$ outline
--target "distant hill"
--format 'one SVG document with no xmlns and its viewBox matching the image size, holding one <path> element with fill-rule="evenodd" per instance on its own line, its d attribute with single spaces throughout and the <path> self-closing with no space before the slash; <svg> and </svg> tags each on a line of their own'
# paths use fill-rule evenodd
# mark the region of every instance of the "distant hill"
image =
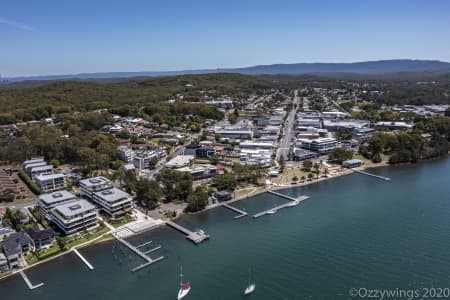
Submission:
<svg viewBox="0 0 450 300">
<path fill-rule="evenodd" d="M 342 73 L 365 74 L 382 74 L 412 72 L 450 72 L 450 63 L 436 60 L 412 60 L 405 59 L 401 60 L 387 60 L 347 63 L 303 63 L 263 65 L 239 68 L 210 69 L 198 70 L 164 71 L 121 72 L 97 73 L 87 73 L 63 75 L 22 77 L 6 78 L 10 82 L 14 82 L 26 80 L 45 80 L 90 79 L 120 78 L 139 77 L 153 77 L 195 74 L 222 73 L 237 73 L 249 75 L 260 75 L 265 74 L 269 75 L 282 74 L 298 75 L 303 74 L 333 74 Z"/>
</svg>

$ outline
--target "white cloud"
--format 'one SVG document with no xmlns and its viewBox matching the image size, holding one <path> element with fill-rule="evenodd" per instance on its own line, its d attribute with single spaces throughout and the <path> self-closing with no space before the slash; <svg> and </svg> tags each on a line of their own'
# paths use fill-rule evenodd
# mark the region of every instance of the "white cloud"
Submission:
<svg viewBox="0 0 450 300">
<path fill-rule="evenodd" d="M 5 19 L 0 17 L 0 25 L 5 25 L 13 27 L 19 29 L 32 32 L 38 32 L 39 30 L 33 27 L 22 23 L 9 20 Z"/>
</svg>

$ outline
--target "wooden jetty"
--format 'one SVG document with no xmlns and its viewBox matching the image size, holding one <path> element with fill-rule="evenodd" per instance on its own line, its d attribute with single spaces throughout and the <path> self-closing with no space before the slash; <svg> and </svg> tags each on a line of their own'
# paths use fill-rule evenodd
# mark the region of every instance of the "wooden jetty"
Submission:
<svg viewBox="0 0 450 300">
<path fill-rule="evenodd" d="M 391 180 L 390 178 L 379 175 L 374 174 L 359 170 L 355 169 L 352 169 L 354 172 L 365 175 L 373 177 L 384 180 L 388 181 Z"/>
<path fill-rule="evenodd" d="M 279 210 L 280 209 L 296 206 L 297 205 L 301 202 L 310 198 L 309 196 L 303 195 L 302 195 L 297 198 L 295 198 L 285 195 L 271 191 L 268 191 L 271 193 L 284 198 L 291 200 L 291 202 L 288 202 L 283 204 L 263 211 L 259 213 L 253 215 L 253 218 L 257 218 L 268 214 L 273 214 Z"/>
<path fill-rule="evenodd" d="M 44 284 L 45 283 L 40 283 L 36 285 L 33 285 L 27 276 L 24 272 L 25 271 L 21 271 L 19 272 L 21 276 L 27 285 L 30 290 L 34 290 L 35 289 L 43 286 Z"/>
<path fill-rule="evenodd" d="M 78 250 L 74 248 L 73 251 L 86 265 L 90 270 L 93 270 L 94 268 L 81 254 Z"/>
<path fill-rule="evenodd" d="M 222 205 L 222 206 L 231 210 L 238 213 L 238 215 L 234 216 L 234 219 L 240 219 L 238 218 L 244 217 L 248 215 L 248 213 L 235 207 L 230 205 L 226 203 Z"/>
<path fill-rule="evenodd" d="M 134 272 L 142 269 L 155 263 L 160 261 L 166 257 L 162 256 L 161 256 L 155 259 L 150 258 L 147 254 L 139 250 L 139 248 L 138 248 L 127 241 L 113 234 L 114 237 L 125 246 L 133 252 L 147 262 L 132 269 L 132 272 Z M 145 244 L 149 244 L 148 242 Z M 142 246 L 142 243 L 141 245 L 138 246 Z M 157 249 L 153 250 L 156 251 Z"/>
<path fill-rule="evenodd" d="M 201 231 L 195 232 L 188 229 L 174 222 L 170 221 L 166 221 L 165 223 L 171 227 L 185 234 L 186 238 L 190 240 L 196 244 L 198 244 L 206 240 L 207 239 L 209 239 L 209 235 Z"/>
</svg>

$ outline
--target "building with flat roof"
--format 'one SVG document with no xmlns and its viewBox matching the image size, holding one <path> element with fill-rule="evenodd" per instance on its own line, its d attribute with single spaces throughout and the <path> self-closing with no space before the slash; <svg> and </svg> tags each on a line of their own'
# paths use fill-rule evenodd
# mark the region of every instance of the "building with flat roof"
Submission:
<svg viewBox="0 0 450 300">
<path fill-rule="evenodd" d="M 31 169 L 35 167 L 47 166 L 46 165 L 48 164 L 44 161 L 41 161 L 39 162 L 23 164 L 24 168 L 23 168 L 27 174 L 31 176 L 30 173 Z"/>
<path fill-rule="evenodd" d="M 121 190 L 114 187 L 109 189 L 104 190 L 94 193 L 92 201 L 98 205 L 109 217 L 114 218 L 120 217 L 127 213 L 131 211 L 132 207 L 132 200 L 131 195 Z"/>
<path fill-rule="evenodd" d="M 312 140 L 308 140 L 304 139 L 300 140 L 301 144 L 300 145 L 301 148 L 309 150 L 320 153 L 326 153 L 334 149 L 339 147 L 339 144 L 337 140 L 333 138 L 319 138 Z"/>
<path fill-rule="evenodd" d="M 69 203 L 58 206 L 51 210 L 51 219 L 54 224 L 66 235 L 70 235 L 80 231 L 85 230 L 92 229 L 98 225 L 96 207 L 84 199 L 81 199 L 74 202 Z"/>
<path fill-rule="evenodd" d="M 274 146 L 274 144 L 269 142 L 265 142 L 249 141 L 244 141 L 240 143 L 239 146 L 242 149 L 261 149 L 272 150 Z"/>
<path fill-rule="evenodd" d="M 363 161 L 358 159 L 351 159 L 342 162 L 342 165 L 347 168 L 353 168 L 360 167 L 363 163 Z"/>
<path fill-rule="evenodd" d="M 226 127 L 215 130 L 215 134 L 219 134 L 225 139 L 237 139 L 241 140 L 246 139 L 250 139 L 250 141 L 253 137 L 253 131 L 249 128 L 239 128 L 229 127 Z"/>
<path fill-rule="evenodd" d="M 370 123 L 371 122 L 364 120 L 324 120 L 324 128 L 325 128 L 331 131 L 345 130 L 346 129 L 351 130 L 355 128 L 369 127 Z"/>
<path fill-rule="evenodd" d="M 41 175 L 35 176 L 34 179 L 36 183 L 40 188 L 42 192 L 50 192 L 65 189 L 66 187 L 65 175 L 63 174 L 43 174 Z"/>
<path fill-rule="evenodd" d="M 134 151 L 130 148 L 127 146 L 123 146 L 123 145 L 118 147 L 117 152 L 119 159 L 127 163 L 128 163 L 132 162 L 135 155 Z"/>
<path fill-rule="evenodd" d="M 167 162 L 165 166 L 169 168 L 180 168 L 192 165 L 195 157 L 192 155 L 178 155 Z"/>
<path fill-rule="evenodd" d="M 297 120 L 297 130 L 299 131 L 303 131 L 308 130 L 306 129 L 310 127 L 317 128 L 321 128 L 321 123 L 320 119 L 309 119 L 303 118 Z"/>
<path fill-rule="evenodd" d="M 42 166 L 36 166 L 29 169 L 29 175 L 31 178 L 35 178 L 37 176 L 41 175 L 52 174 L 53 172 L 53 166 L 51 165 L 46 165 Z"/>
<path fill-rule="evenodd" d="M 80 189 L 80 195 L 92 200 L 93 196 L 94 193 L 97 192 L 108 189 L 112 188 L 112 182 L 108 179 L 102 176 L 97 176 L 99 177 L 95 177 L 82 180 L 79 181 Z"/>
<path fill-rule="evenodd" d="M 385 121 L 380 121 L 382 122 L 377 122 L 375 125 L 375 127 L 380 128 L 396 131 L 408 130 L 413 128 L 413 125 L 408 123 L 399 121 L 395 122 Z"/>
<path fill-rule="evenodd" d="M 24 161 L 22 166 L 23 168 L 24 169 L 25 169 L 27 165 L 36 163 L 40 163 L 44 162 L 45 163 L 44 157 L 37 157 L 33 158 L 29 160 Z"/>
<path fill-rule="evenodd" d="M 65 190 L 55 192 L 51 193 L 42 194 L 38 196 L 38 206 L 45 211 L 48 212 L 52 209 L 58 205 L 65 204 L 71 202 L 77 201 L 77 197 L 73 194 Z"/>
</svg>

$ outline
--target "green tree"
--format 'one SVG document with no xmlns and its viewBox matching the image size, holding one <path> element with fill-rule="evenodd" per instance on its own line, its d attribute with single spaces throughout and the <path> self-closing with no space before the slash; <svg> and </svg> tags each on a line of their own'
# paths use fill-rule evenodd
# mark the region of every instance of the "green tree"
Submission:
<svg viewBox="0 0 450 300">
<path fill-rule="evenodd" d="M 155 208 L 161 196 L 161 191 L 158 183 L 154 180 L 150 181 L 144 178 L 142 178 L 137 181 L 136 186 L 136 198 L 140 204 L 144 206 L 148 209 L 152 209 Z"/>
<path fill-rule="evenodd" d="M 307 172 L 309 172 L 313 166 L 313 164 L 311 160 L 304 160 L 302 163 L 303 170 Z"/>
<path fill-rule="evenodd" d="M 192 192 L 191 192 L 187 198 L 187 201 L 188 205 L 186 209 L 187 211 L 194 212 L 199 211 L 203 209 L 207 206 L 208 202 L 208 193 L 206 188 L 202 187 L 198 187 Z"/>
<path fill-rule="evenodd" d="M 353 156 L 353 152 L 350 150 L 346 150 L 343 148 L 335 148 L 337 149 L 333 149 L 329 154 L 329 157 L 330 161 L 339 162 L 337 163 L 342 163 L 343 161 L 351 159 Z"/>
<path fill-rule="evenodd" d="M 223 174 L 219 174 L 214 176 L 212 181 L 215 186 L 216 186 L 218 190 L 233 190 L 236 186 L 236 177 L 234 174 L 230 173 L 227 173 Z"/>
</svg>

